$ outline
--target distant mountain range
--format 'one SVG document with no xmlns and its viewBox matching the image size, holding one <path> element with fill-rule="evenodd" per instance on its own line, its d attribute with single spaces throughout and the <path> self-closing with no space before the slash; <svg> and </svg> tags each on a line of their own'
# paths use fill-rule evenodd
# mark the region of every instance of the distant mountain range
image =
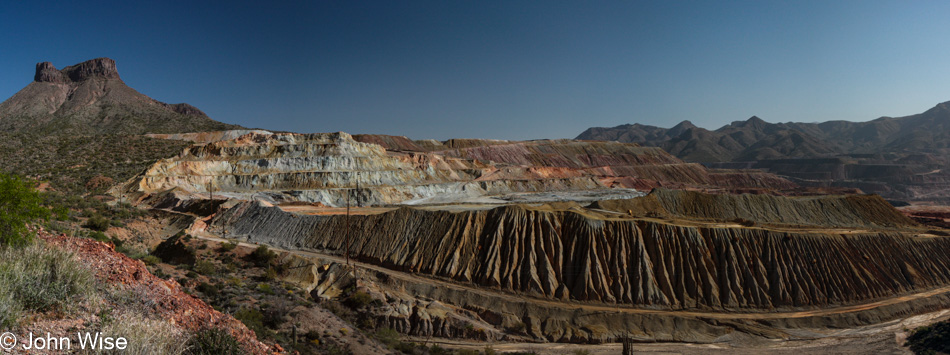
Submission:
<svg viewBox="0 0 950 355">
<path fill-rule="evenodd" d="M 627 142 L 659 147 L 686 161 L 702 163 L 708 167 L 734 169 L 759 169 L 786 177 L 804 186 L 857 188 L 869 193 L 876 193 L 892 200 L 927 202 L 950 204 L 950 102 L 944 102 L 920 114 L 901 117 L 883 117 L 867 122 L 832 121 L 817 123 L 769 123 L 755 116 L 745 121 L 736 121 L 715 130 L 706 130 L 684 120 L 670 129 L 638 124 L 630 124 L 609 128 L 593 127 L 581 133 L 576 139 Z"/>
<path fill-rule="evenodd" d="M 57 70 L 50 62 L 37 63 L 34 81 L 0 105 L 0 132 L 17 132 L 36 131 L 48 134 L 66 133 L 71 134 L 121 134 L 174 133 L 233 129 L 241 127 L 212 120 L 200 110 L 188 104 L 169 104 L 160 102 L 142 94 L 126 85 L 119 76 L 114 59 L 98 58 Z"/>
<path fill-rule="evenodd" d="M 811 158 L 850 154 L 910 153 L 941 154 L 950 147 L 950 101 L 938 105 L 923 113 L 902 117 L 883 117 L 866 122 L 832 121 L 817 123 L 769 123 L 754 116 L 745 121 L 736 121 L 713 131 L 698 127 L 688 121 L 684 121 L 669 129 L 639 124 L 628 124 L 610 128 L 592 127 L 576 137 L 582 140 L 602 140 L 628 142 L 660 147 L 685 160 L 702 163 L 749 161 L 788 158 Z"/>
</svg>

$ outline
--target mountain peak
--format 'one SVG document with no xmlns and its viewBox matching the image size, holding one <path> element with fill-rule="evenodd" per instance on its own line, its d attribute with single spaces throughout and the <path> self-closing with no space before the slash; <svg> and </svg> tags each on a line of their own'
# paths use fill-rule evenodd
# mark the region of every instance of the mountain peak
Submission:
<svg viewBox="0 0 950 355">
<path fill-rule="evenodd" d="M 766 123 L 765 121 L 755 115 L 751 117 L 745 122 L 756 124 L 762 124 Z"/>
<path fill-rule="evenodd" d="M 52 63 L 48 62 L 37 63 L 34 81 L 39 82 L 47 82 L 63 84 L 73 82 L 80 82 L 92 78 L 115 79 L 120 79 L 114 60 L 102 57 L 90 60 L 58 70 Z"/>
<path fill-rule="evenodd" d="M 756 116 L 753 116 L 745 121 L 738 122 L 735 126 L 742 127 L 746 127 L 758 129 L 764 129 L 768 124 L 767 122 Z"/>
<path fill-rule="evenodd" d="M 673 127 L 672 129 L 685 129 L 696 128 L 696 127 L 692 122 L 688 120 L 684 120 Z"/>
<path fill-rule="evenodd" d="M 37 63 L 34 81 L 0 104 L 0 132 L 41 132 L 45 135 L 59 134 L 74 135 L 168 133 L 173 133 L 236 129 L 240 127 L 212 120 L 198 108 L 187 104 L 167 104 L 151 98 L 130 87 L 119 77 L 115 61 L 109 58 L 97 58 L 59 69 L 49 62 Z"/>
</svg>

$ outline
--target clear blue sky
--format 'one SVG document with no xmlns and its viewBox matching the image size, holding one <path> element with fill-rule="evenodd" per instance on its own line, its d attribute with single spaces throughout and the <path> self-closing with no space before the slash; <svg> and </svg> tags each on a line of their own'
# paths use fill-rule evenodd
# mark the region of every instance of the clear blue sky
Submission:
<svg viewBox="0 0 950 355">
<path fill-rule="evenodd" d="M 234 1 L 205 6 L 203 1 L 93 2 L 2 2 L 0 10 L 0 98 L 5 99 L 32 81 L 35 62 L 50 61 L 59 68 L 103 55 L 115 59 L 124 82 L 145 94 L 167 103 L 189 102 L 218 120 L 252 127 L 303 132 L 339 131 L 404 135 L 414 138 L 474 137 L 511 139 L 572 138 L 588 127 L 640 123 L 669 127 L 686 118 L 708 129 L 756 115 L 770 122 L 842 120 L 861 120 L 918 113 L 950 98 L 950 1 L 544 1 L 311 1 L 279 4 Z"/>
</svg>

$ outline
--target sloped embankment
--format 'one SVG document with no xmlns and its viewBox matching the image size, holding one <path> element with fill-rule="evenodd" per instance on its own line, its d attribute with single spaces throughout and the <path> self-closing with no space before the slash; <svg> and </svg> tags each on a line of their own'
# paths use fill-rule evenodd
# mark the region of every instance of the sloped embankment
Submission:
<svg viewBox="0 0 950 355">
<path fill-rule="evenodd" d="M 228 333 L 240 342 L 246 354 L 271 354 L 284 352 L 279 345 L 270 346 L 259 341 L 256 334 L 234 317 L 221 313 L 199 299 L 189 294 L 174 280 L 164 280 L 151 274 L 142 262 L 135 260 L 115 251 L 113 245 L 88 239 L 74 238 L 63 235 L 56 236 L 43 233 L 41 237 L 49 244 L 74 252 L 79 260 L 89 267 L 99 281 L 120 289 L 130 290 L 135 297 L 141 297 L 143 303 L 151 306 L 148 312 L 188 332 L 195 332 L 209 328 L 216 328 Z"/>
<path fill-rule="evenodd" d="M 691 227 L 634 219 L 595 219 L 576 212 L 540 211 L 511 206 L 489 210 L 458 212 L 430 211 L 405 208 L 381 214 L 350 217 L 351 255 L 366 262 L 545 298 L 626 304 L 663 309 L 795 309 L 855 303 L 950 284 L 950 238 L 916 238 L 897 232 L 872 232 L 849 234 L 785 232 L 754 228 Z M 289 248 L 343 252 L 347 227 L 346 216 L 299 216 L 257 203 L 243 203 L 219 213 L 212 222 L 212 231 L 227 231 L 228 236 Z"/>
<path fill-rule="evenodd" d="M 728 221 L 743 219 L 760 223 L 775 224 L 857 228 L 904 227 L 916 225 L 914 221 L 904 215 L 879 196 L 874 195 L 818 196 L 790 197 L 748 194 L 707 194 L 696 192 L 676 190 L 656 189 L 646 196 L 633 199 L 598 201 L 591 207 L 642 216 L 650 215 L 689 219 Z"/>
</svg>

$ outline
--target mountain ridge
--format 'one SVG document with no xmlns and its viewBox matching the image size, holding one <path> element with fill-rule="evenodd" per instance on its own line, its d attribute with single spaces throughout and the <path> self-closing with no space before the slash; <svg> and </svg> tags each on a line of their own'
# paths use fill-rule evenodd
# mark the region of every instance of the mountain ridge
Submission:
<svg viewBox="0 0 950 355">
<path fill-rule="evenodd" d="M 121 134 L 176 133 L 236 129 L 243 127 L 213 120 L 198 108 L 185 103 L 169 104 L 151 98 L 128 86 L 120 77 L 114 59 L 101 57 L 58 69 L 50 62 L 36 63 L 34 81 L 0 104 L 0 132 L 41 131 L 47 133 L 86 134 Z"/>
<path fill-rule="evenodd" d="M 697 127 L 687 120 L 669 128 L 638 124 L 628 124 L 611 127 L 590 127 L 575 138 L 581 140 L 612 140 L 660 147 L 685 160 L 704 163 L 752 160 L 758 156 L 767 156 L 771 158 L 822 157 L 838 154 L 870 154 L 895 151 L 931 151 L 936 148 L 950 148 L 950 102 L 942 102 L 922 113 L 899 117 L 882 117 L 865 122 L 831 121 L 812 123 L 800 122 L 770 123 L 755 115 L 744 121 L 734 121 L 714 130 Z M 793 135 L 801 141 L 794 146 L 776 150 L 768 145 L 768 141 L 780 141 Z M 692 149 L 686 147 L 706 147 L 706 154 L 694 154 Z M 765 152 L 768 148 L 776 152 L 772 153 Z M 807 150 L 814 153 L 801 153 Z"/>
<path fill-rule="evenodd" d="M 713 168 L 746 168 L 759 169 L 782 176 L 804 186 L 858 188 L 865 192 L 876 193 L 893 200 L 950 203 L 950 102 L 943 102 L 919 114 L 897 117 L 882 117 L 865 122 L 829 121 L 814 123 L 797 122 L 771 123 L 754 116 L 744 121 L 735 121 L 713 130 L 693 126 L 691 122 L 684 121 L 671 128 L 663 128 L 639 124 L 629 124 L 612 127 L 591 127 L 575 138 L 582 140 L 608 140 L 658 147 L 688 162 L 700 163 Z"/>
</svg>

